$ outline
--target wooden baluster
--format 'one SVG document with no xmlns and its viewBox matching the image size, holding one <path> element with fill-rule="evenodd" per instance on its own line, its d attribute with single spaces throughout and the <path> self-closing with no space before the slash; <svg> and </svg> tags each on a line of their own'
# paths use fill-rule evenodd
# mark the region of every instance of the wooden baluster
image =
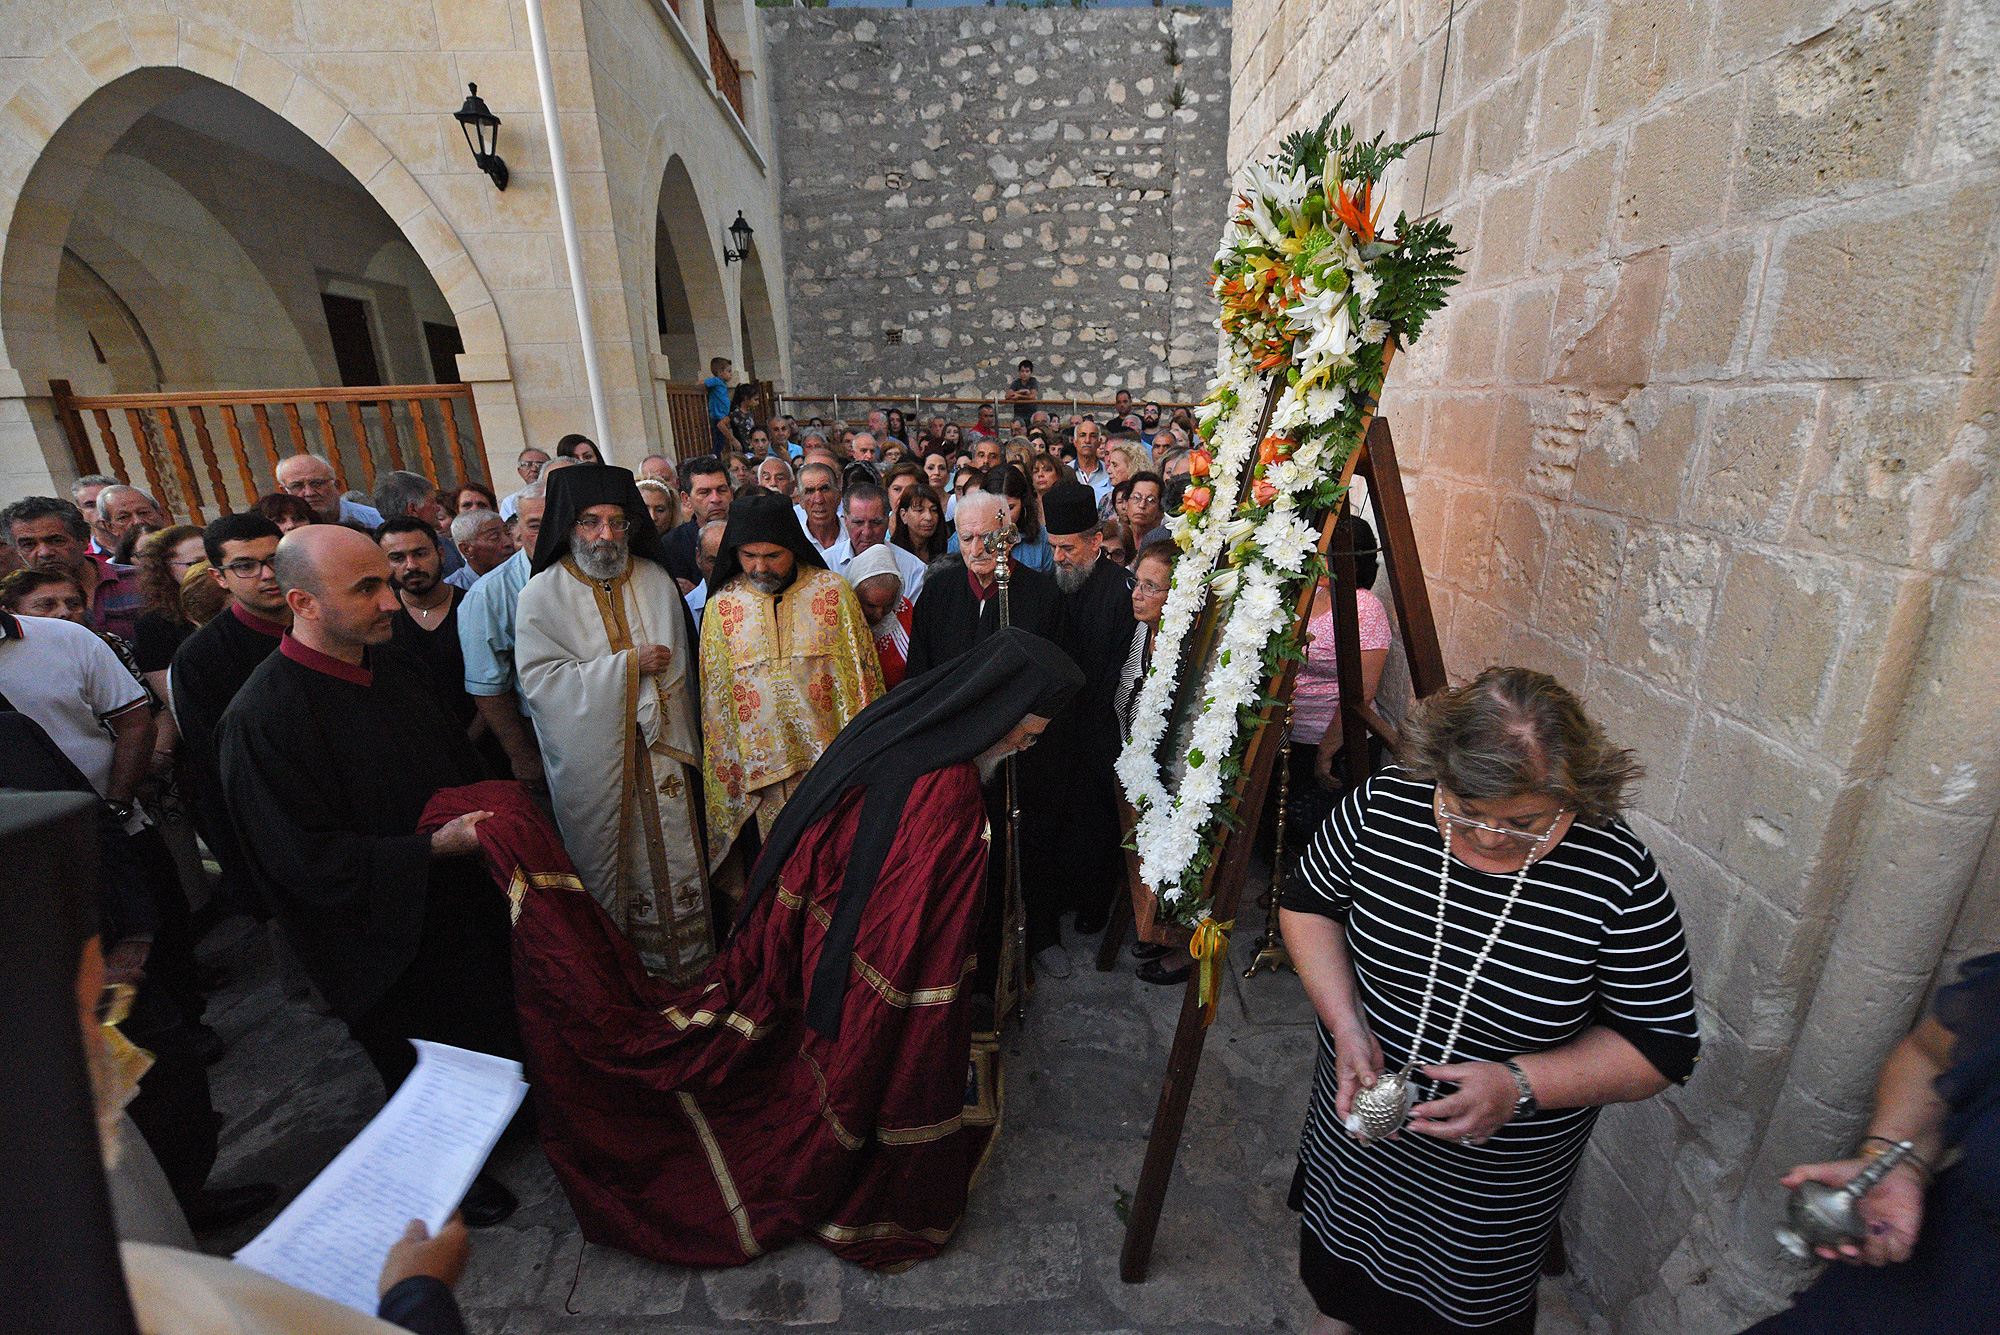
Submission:
<svg viewBox="0 0 2000 1335">
<path fill-rule="evenodd" d="M 274 488 L 277 487 L 276 474 L 280 458 L 268 413 L 267 405 L 261 401 L 252 404 L 253 415 L 257 430 L 274 479 Z"/>
<path fill-rule="evenodd" d="M 229 503 L 226 486 L 202 407 L 198 404 L 190 404 L 188 410 L 213 490 L 212 495 L 218 510 L 225 515 L 234 509 Z"/>
<path fill-rule="evenodd" d="M 130 485 L 129 474 L 121 453 L 109 413 L 104 408 L 96 408 L 93 412 L 112 472 L 119 480 L 121 484 Z"/>
<path fill-rule="evenodd" d="M 420 398 L 411 398 L 407 403 L 411 419 L 413 433 L 424 474 L 434 487 L 440 485 L 435 460 L 423 411 L 424 401 Z M 385 402 L 385 412 L 389 405 Z"/>
<path fill-rule="evenodd" d="M 371 491 L 377 470 L 358 402 L 350 400 L 347 405 L 352 426 L 356 450 L 358 451 Z"/>
<path fill-rule="evenodd" d="M 389 400 L 377 400 L 377 407 L 384 435 L 384 448 L 393 461 L 395 469 L 406 471 L 393 418 L 392 406 Z"/>
<path fill-rule="evenodd" d="M 154 408 L 155 419 L 161 429 L 182 498 L 193 523 L 198 526 L 205 524 L 192 464 L 179 428 L 175 410 L 170 407 Z"/>
<path fill-rule="evenodd" d="M 254 508 L 260 496 L 260 489 L 252 469 L 242 436 L 235 406 L 231 404 L 222 404 L 221 409 L 231 451 L 237 464 L 244 489 L 247 507 Z"/>
<path fill-rule="evenodd" d="M 70 445 L 79 476 L 97 474 L 98 466 L 88 433 L 74 404 L 70 381 L 61 379 L 53 379 L 49 381 L 54 408 Z"/>
<path fill-rule="evenodd" d="M 127 408 L 126 413 L 133 440 L 133 448 L 138 455 L 149 483 L 152 496 L 157 500 L 167 495 L 153 452 L 148 446 L 145 429 L 139 409 Z"/>
<path fill-rule="evenodd" d="M 360 453 L 372 482 L 376 470 L 367 441 L 367 429 L 363 418 L 359 401 L 349 400 L 346 405 L 357 449 Z"/>
<path fill-rule="evenodd" d="M 329 406 L 323 399 L 314 403 L 317 423 L 322 441 L 331 446 L 337 440 Z M 329 458 L 335 457 L 329 453 Z"/>
<path fill-rule="evenodd" d="M 437 400 L 443 425 L 447 436 L 449 453 L 461 485 L 474 479 L 468 471 L 455 412 L 458 394 Z"/>
</svg>

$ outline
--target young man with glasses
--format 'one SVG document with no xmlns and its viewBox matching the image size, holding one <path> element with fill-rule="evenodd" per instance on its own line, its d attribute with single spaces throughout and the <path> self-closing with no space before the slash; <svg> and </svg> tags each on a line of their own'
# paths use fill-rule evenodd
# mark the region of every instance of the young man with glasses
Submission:
<svg viewBox="0 0 2000 1335">
<path fill-rule="evenodd" d="M 251 895 L 249 873 L 222 802 L 215 737 L 221 716 L 253 672 L 278 645 L 292 617 L 275 572 L 275 556 L 282 534 L 274 522 L 255 511 L 243 511 L 217 518 L 202 533 L 211 577 L 230 597 L 224 610 L 190 635 L 175 653 L 169 679 L 173 712 L 183 739 L 182 752 L 193 794 L 197 826 L 223 869 L 227 884 L 236 895 Z"/>
</svg>

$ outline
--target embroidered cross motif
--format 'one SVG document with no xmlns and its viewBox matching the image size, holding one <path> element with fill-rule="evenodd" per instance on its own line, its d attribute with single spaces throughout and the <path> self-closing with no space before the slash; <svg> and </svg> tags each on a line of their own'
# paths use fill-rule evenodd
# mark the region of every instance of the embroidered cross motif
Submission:
<svg viewBox="0 0 2000 1335">
<path fill-rule="evenodd" d="M 669 773 L 660 782 L 659 789 L 669 797 L 674 798 L 681 796 L 684 786 L 682 781 L 677 775 Z"/>
</svg>

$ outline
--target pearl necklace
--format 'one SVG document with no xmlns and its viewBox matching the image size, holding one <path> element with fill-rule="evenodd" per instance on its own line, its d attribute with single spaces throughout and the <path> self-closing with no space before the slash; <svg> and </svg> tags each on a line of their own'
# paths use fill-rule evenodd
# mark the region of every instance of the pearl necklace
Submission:
<svg viewBox="0 0 2000 1335">
<path fill-rule="evenodd" d="M 1405 1066 L 1398 1072 L 1380 1077 L 1373 1086 L 1359 1091 L 1352 1102 L 1347 1127 L 1369 1140 L 1380 1139 L 1401 1128 L 1415 1102 L 1415 1089 L 1411 1081 L 1435 998 L 1444 937 L 1452 855 L 1450 822 L 1441 820 L 1443 847 L 1433 948 L 1418 1017 Z M 1440 1064 L 1449 1064 L 1467 1014 L 1476 981 L 1518 901 L 1530 869 L 1556 827 L 1554 823 L 1536 841 L 1513 880 L 1508 898 L 1469 969 L 1458 1008 L 1444 1042 Z"/>
</svg>

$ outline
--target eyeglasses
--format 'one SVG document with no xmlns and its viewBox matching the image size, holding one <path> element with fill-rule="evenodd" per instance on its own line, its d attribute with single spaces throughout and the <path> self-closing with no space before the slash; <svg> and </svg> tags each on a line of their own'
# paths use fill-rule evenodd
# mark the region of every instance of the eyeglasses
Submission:
<svg viewBox="0 0 2000 1335">
<path fill-rule="evenodd" d="M 261 560 L 246 558 L 242 558 L 224 563 L 223 569 L 232 576 L 239 578 L 253 578 L 268 568 L 275 573 L 275 555 Z"/>
<path fill-rule="evenodd" d="M 329 475 L 322 477 L 296 479 L 293 483 L 285 485 L 284 490 L 290 494 L 299 495 L 333 486 L 335 479 Z"/>
<path fill-rule="evenodd" d="M 1434 801 L 1435 809 L 1442 820 L 1453 827 L 1468 831 L 1479 831 L 1501 836 L 1519 843 L 1531 845 L 1541 842 L 1564 813 L 1567 808 L 1558 808 L 1540 829 L 1526 830 L 1497 827 L 1485 824 L 1444 808 L 1441 797 Z"/>
<path fill-rule="evenodd" d="M 1147 580 L 1137 580 L 1134 586 L 1135 591 L 1151 597 L 1165 597 L 1170 591 L 1170 587 Z"/>
<path fill-rule="evenodd" d="M 620 515 L 607 518 L 585 516 L 577 520 L 574 527 L 580 532 L 594 532 L 603 530 L 615 533 L 625 533 L 629 528 L 629 521 L 626 516 Z"/>
</svg>

